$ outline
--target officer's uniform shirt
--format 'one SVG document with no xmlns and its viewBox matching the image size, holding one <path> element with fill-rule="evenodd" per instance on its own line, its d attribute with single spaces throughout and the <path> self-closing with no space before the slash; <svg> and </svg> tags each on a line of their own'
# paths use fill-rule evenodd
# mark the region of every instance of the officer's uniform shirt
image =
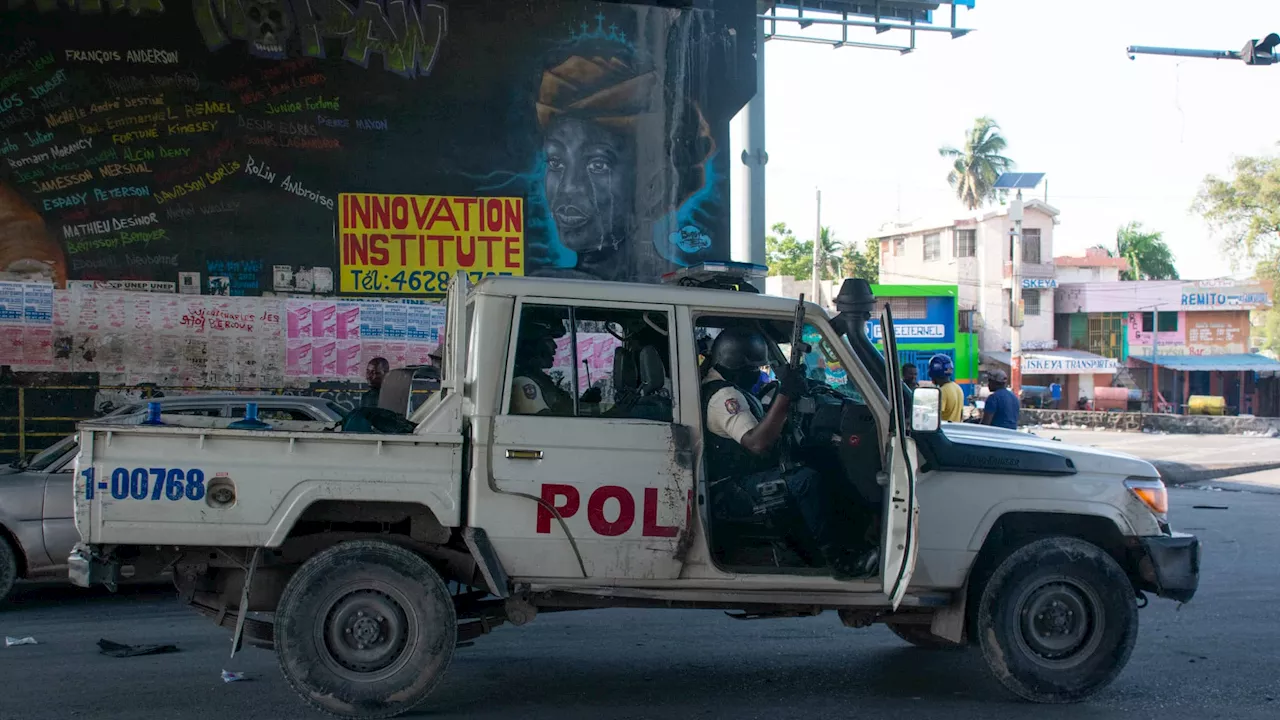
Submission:
<svg viewBox="0 0 1280 720">
<path fill-rule="evenodd" d="M 527 376 L 518 376 L 513 379 L 511 413 L 517 415 L 535 415 L 550 408 L 539 385 L 534 379 Z"/>
<path fill-rule="evenodd" d="M 735 386 L 720 388 L 709 400 L 707 411 L 707 429 L 719 437 L 730 439 L 740 444 L 743 436 L 759 424 L 750 404 L 753 399 L 748 399 L 744 393 Z M 724 381 L 724 377 L 712 368 L 703 380 L 704 384 L 715 381 Z"/>
</svg>

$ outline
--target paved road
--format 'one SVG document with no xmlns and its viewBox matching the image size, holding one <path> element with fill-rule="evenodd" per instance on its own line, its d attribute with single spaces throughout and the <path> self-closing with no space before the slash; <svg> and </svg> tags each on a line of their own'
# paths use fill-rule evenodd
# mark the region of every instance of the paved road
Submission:
<svg viewBox="0 0 1280 720">
<path fill-rule="evenodd" d="M 1102 447 L 1150 459 L 1199 464 L 1280 462 L 1280 438 L 1234 435 L 1213 435 L 1167 434 L 1093 430 L 1036 428 L 1031 432 L 1042 437 L 1058 437 L 1064 442 L 1081 445 Z"/>
<path fill-rule="evenodd" d="M 1129 668 L 1105 694 L 1085 705 L 1040 707 L 1013 700 L 987 675 L 979 653 L 970 651 L 934 653 L 907 647 L 880 626 L 858 631 L 842 628 L 832 614 L 805 620 L 738 622 L 714 612 L 656 611 L 598 611 L 544 616 L 526 628 L 501 629 L 460 652 L 430 711 L 416 717 L 545 720 L 620 718 L 770 718 L 852 717 L 969 720 L 1000 717 L 1012 720 L 1273 719 L 1280 716 L 1280 626 L 1273 611 L 1280 588 L 1276 557 L 1280 552 L 1280 495 L 1172 490 L 1174 525 L 1199 533 L 1207 548 L 1200 596 L 1182 608 L 1161 600 L 1142 611 L 1140 641 Z M 320 718 L 295 699 L 278 673 L 272 654 L 254 649 L 228 662 L 228 634 L 175 605 L 163 591 L 136 589 L 114 596 L 61 589 L 25 589 L 16 606 L 0 611 L 0 635 L 35 635 L 41 645 L 0 648 L 0 720 L 286 720 Z M 181 654 L 118 660 L 97 654 L 97 638 L 136 643 L 177 642 Z M 218 677 L 223 668 L 248 671 L 255 681 L 225 685 Z"/>
</svg>

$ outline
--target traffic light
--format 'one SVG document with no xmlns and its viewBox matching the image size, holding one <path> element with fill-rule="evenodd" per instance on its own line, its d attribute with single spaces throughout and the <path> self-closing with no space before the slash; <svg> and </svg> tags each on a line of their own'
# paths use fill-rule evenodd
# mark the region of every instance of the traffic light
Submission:
<svg viewBox="0 0 1280 720">
<path fill-rule="evenodd" d="M 1274 51 L 1280 43 L 1280 34 L 1272 33 L 1260 41 L 1255 39 L 1247 42 L 1241 52 L 1241 59 L 1249 65 L 1270 65 L 1278 62 Z"/>
</svg>

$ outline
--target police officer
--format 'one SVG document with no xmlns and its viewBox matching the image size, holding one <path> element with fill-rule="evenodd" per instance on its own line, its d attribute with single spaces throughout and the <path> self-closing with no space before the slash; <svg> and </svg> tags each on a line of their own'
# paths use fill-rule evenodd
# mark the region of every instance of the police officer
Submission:
<svg viewBox="0 0 1280 720">
<path fill-rule="evenodd" d="M 566 335 L 564 322 L 557 317 L 540 314 L 536 311 L 525 310 L 519 328 L 512 389 L 512 415 L 541 415 L 574 416 L 573 394 L 563 390 L 546 372 L 554 363 L 557 347 L 556 340 Z M 579 402 L 586 404 L 600 403 L 601 391 L 596 388 L 589 388 Z"/>
<path fill-rule="evenodd" d="M 525 415 L 548 415 L 573 416 L 572 396 L 561 389 L 545 371 L 553 366 L 557 348 L 556 340 L 566 335 L 563 321 L 552 317 L 545 317 L 533 310 L 526 310 L 522 315 L 518 331 L 514 373 L 512 385 L 512 414 Z"/>
<path fill-rule="evenodd" d="M 779 447 L 791 403 L 805 392 L 806 382 L 802 372 L 780 371 L 778 395 L 766 413 L 756 398 L 747 391 L 758 379 L 760 368 L 768 363 L 768 345 L 763 336 L 744 327 L 730 327 L 721 332 L 712 345 L 709 359 L 711 366 L 703 379 L 702 396 L 708 434 L 708 463 L 715 479 L 729 478 L 750 497 L 758 497 L 757 487 L 771 481 L 784 480 L 809 530 L 817 542 L 827 564 L 839 580 L 873 575 L 878 567 L 878 554 L 873 550 L 851 559 L 836 539 L 831 514 L 827 511 L 829 492 L 822 486 L 822 477 L 809 467 L 784 473 L 780 468 Z"/>
</svg>

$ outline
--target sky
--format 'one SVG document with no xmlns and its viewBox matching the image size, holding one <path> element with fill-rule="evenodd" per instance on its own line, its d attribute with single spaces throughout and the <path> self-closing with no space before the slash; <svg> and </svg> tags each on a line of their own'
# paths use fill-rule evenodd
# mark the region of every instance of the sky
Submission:
<svg viewBox="0 0 1280 720">
<path fill-rule="evenodd" d="M 958 40 L 941 33 L 919 33 L 918 49 L 912 54 L 777 41 L 766 42 L 767 225 L 785 221 L 802 237 L 813 237 L 816 188 L 822 191 L 822 221 L 843 241 L 861 241 L 888 223 L 965 216 L 946 179 L 950 163 L 938 155 L 940 145 L 961 146 L 976 117 L 989 115 L 1000 124 L 1017 170 L 1046 173 L 1048 202 L 1060 210 L 1054 255 L 1078 254 L 1097 243 L 1114 247 L 1117 228 L 1133 220 L 1164 233 L 1183 278 L 1208 278 L 1248 270 L 1248 265 L 1232 267 L 1212 229 L 1190 209 L 1205 175 L 1228 176 L 1233 156 L 1280 152 L 1280 65 L 1259 68 L 1236 61 L 1126 55 L 1127 45 L 1239 50 L 1247 40 L 1280 31 L 1280 3 L 1275 0 L 1122 0 L 978 0 L 974 10 L 960 9 L 958 25 L 976 30 Z M 850 29 L 850 39 L 905 45 L 907 33 Z M 740 175 L 733 173 L 735 223 L 741 208 Z M 796 33 L 795 24 L 778 32 Z"/>
</svg>

